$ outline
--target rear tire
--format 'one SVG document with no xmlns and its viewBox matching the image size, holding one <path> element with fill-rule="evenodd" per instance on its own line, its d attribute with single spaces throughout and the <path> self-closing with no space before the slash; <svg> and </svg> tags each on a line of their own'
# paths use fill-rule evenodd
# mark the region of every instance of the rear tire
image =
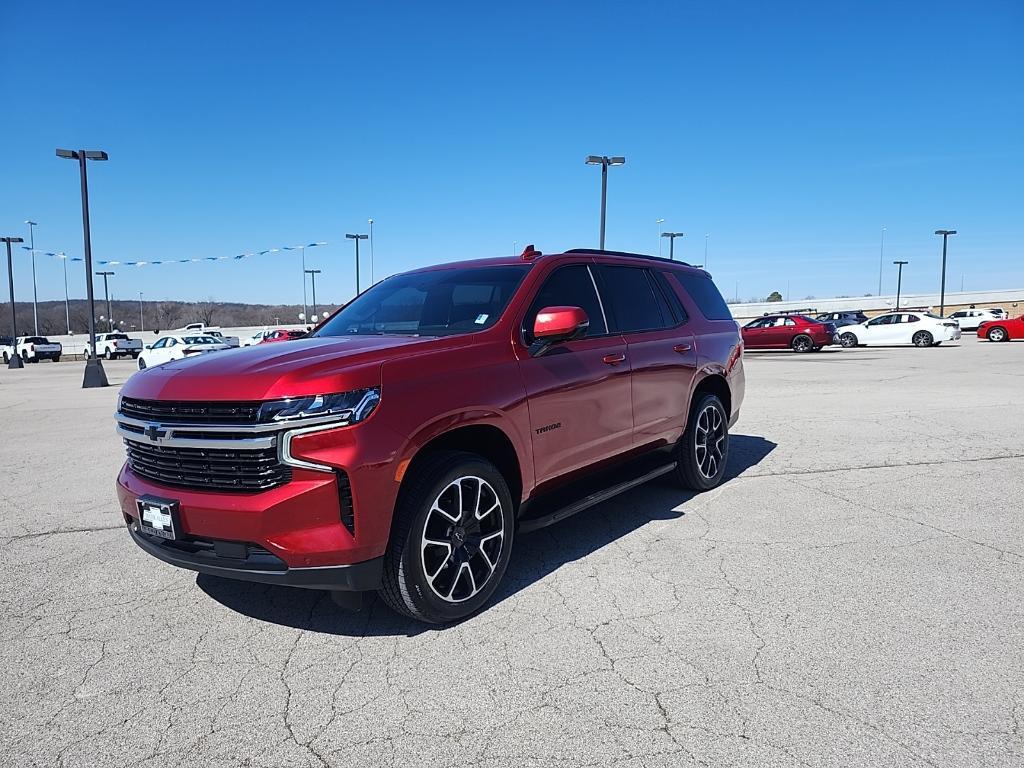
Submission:
<svg viewBox="0 0 1024 768">
<path fill-rule="evenodd" d="M 57 356 L 53 358 L 53 362 L 55 363 L 59 363 L 60 359 L 60 356 Z"/>
<path fill-rule="evenodd" d="M 791 347 L 795 352 L 802 353 L 806 353 L 812 351 L 814 347 L 813 340 L 808 336 L 804 334 L 800 334 L 793 339 L 791 343 Z"/>
<path fill-rule="evenodd" d="M 674 474 L 678 482 L 685 488 L 699 492 L 710 490 L 719 485 L 724 478 L 728 456 L 729 439 L 728 428 L 728 416 L 722 403 L 716 395 L 705 394 L 696 401 L 691 409 L 686 428 L 675 448 L 676 467 Z"/>
<path fill-rule="evenodd" d="M 851 332 L 841 334 L 840 341 L 841 346 L 845 348 L 853 348 L 858 346 L 858 340 L 855 334 Z"/>
<path fill-rule="evenodd" d="M 481 609 L 490 599 L 506 570 L 512 548 L 515 521 L 512 500 L 506 481 L 494 465 L 477 455 L 465 452 L 441 451 L 426 456 L 403 485 L 396 508 L 391 537 L 384 559 L 383 585 L 378 594 L 395 611 L 421 621 L 438 624 L 459 621 Z"/>
<path fill-rule="evenodd" d="M 926 331 L 917 331 L 912 337 L 912 343 L 918 347 L 928 347 L 932 345 L 934 341 L 932 334 Z"/>
<path fill-rule="evenodd" d="M 988 329 L 986 336 L 989 341 L 996 342 L 1008 341 L 1009 337 L 1008 334 L 1004 328 L 1000 326 L 998 326 Z"/>
<path fill-rule="evenodd" d="M 105 359 L 109 361 L 113 359 L 113 356 L 111 351 L 109 348 L 105 350 L 104 355 Z"/>
<path fill-rule="evenodd" d="M 8 354 L 5 350 L 3 353 L 3 363 L 7 365 L 10 361 L 10 359 Z"/>
</svg>

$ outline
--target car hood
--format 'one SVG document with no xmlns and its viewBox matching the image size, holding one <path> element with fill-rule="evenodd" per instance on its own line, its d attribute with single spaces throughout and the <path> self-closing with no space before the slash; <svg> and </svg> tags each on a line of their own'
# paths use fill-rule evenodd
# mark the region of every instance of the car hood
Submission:
<svg viewBox="0 0 1024 768">
<path fill-rule="evenodd" d="M 146 399 L 181 400 L 260 400 L 343 391 L 380 385 L 380 369 L 383 361 L 394 356 L 397 348 L 404 348 L 401 355 L 414 354 L 444 343 L 444 339 L 392 336 L 344 336 L 294 340 L 286 344 L 262 344 L 241 348 L 232 347 L 218 353 L 177 360 L 139 372 L 131 377 L 121 390 L 124 396 Z"/>
</svg>

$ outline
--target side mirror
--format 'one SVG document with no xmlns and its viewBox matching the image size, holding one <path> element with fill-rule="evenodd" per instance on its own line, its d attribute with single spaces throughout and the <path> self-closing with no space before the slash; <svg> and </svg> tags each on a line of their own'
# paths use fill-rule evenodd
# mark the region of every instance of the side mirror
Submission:
<svg viewBox="0 0 1024 768">
<path fill-rule="evenodd" d="M 146 346 L 145 344 L 145 349 L 150 350 L 153 348 L 151 344 L 147 344 Z"/>
<path fill-rule="evenodd" d="M 530 348 L 530 354 L 535 357 L 543 355 L 552 345 L 584 337 L 589 326 L 589 320 L 586 313 L 582 308 L 573 306 L 555 306 L 543 308 L 536 317 L 533 330 L 534 341 Z"/>
</svg>

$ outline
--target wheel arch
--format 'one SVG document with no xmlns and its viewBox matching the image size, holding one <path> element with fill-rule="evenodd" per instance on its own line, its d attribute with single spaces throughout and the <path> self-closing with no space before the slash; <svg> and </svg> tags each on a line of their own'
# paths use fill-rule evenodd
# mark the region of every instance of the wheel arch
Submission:
<svg viewBox="0 0 1024 768">
<path fill-rule="evenodd" d="M 402 463 L 399 497 L 408 485 L 408 481 L 429 454 L 438 451 L 463 451 L 481 456 L 495 466 L 505 479 L 512 498 L 517 507 L 521 502 L 526 480 L 524 476 L 524 467 L 515 443 L 506 431 L 491 420 L 451 426 L 422 433 L 417 439 L 411 442 L 411 447 Z"/>
<path fill-rule="evenodd" d="M 727 417 L 732 418 L 732 391 L 724 374 L 716 371 L 706 371 L 702 377 L 695 383 L 691 399 L 691 405 L 701 394 L 712 394 L 719 398 L 725 408 Z"/>
</svg>

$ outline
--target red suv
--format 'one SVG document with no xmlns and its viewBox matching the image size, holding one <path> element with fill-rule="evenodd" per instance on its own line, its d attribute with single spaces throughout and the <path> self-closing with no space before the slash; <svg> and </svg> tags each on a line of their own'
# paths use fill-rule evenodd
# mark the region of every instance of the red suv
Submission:
<svg viewBox="0 0 1024 768">
<path fill-rule="evenodd" d="M 806 352 L 817 351 L 836 342 L 836 328 L 833 323 L 819 321 L 800 314 L 774 314 L 761 317 L 742 327 L 742 336 L 745 348 L 753 350 L 762 349 L 791 349 L 797 352 Z"/>
<path fill-rule="evenodd" d="M 704 492 L 724 480 L 731 425 L 737 420 L 744 393 L 741 339 L 727 307 L 707 272 L 677 262 L 609 251 L 577 250 L 546 256 L 530 248 L 520 257 L 444 264 L 391 277 L 370 288 L 299 341 L 262 345 L 172 362 L 134 374 L 122 389 L 116 420 L 128 457 L 117 481 L 118 497 L 130 535 L 143 550 L 171 564 L 224 577 L 341 592 L 377 590 L 392 608 L 428 623 L 458 620 L 485 605 L 504 573 L 516 535 L 550 524 L 659 475 L 671 474 L 686 488 Z"/>
</svg>

